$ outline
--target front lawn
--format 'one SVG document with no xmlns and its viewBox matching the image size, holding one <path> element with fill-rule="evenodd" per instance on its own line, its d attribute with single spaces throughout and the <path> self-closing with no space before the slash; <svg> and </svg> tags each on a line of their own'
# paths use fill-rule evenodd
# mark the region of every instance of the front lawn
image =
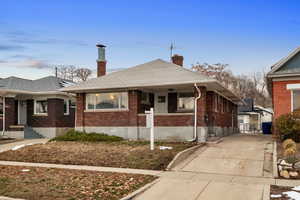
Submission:
<svg viewBox="0 0 300 200">
<path fill-rule="evenodd" d="M 195 143 L 158 143 L 154 151 L 150 151 L 149 142 L 131 142 L 127 141 L 111 142 L 88 142 L 66 141 L 57 141 L 55 142 L 50 142 L 46 144 L 39 144 L 25 147 L 14 151 L 12 150 L 6 152 L 0 153 L 0 160 L 30 162 L 64 164 L 85 165 L 109 167 L 133 168 L 140 169 L 164 170 L 178 152 L 195 145 Z M 173 149 L 159 150 L 160 145 L 173 147 Z"/>
<path fill-rule="evenodd" d="M 81 199 L 88 200 L 107 199 L 112 200 L 119 199 L 125 196 L 146 184 L 153 181 L 156 178 L 152 176 L 131 174 L 99 172 L 76 170 L 57 169 L 49 168 L 21 167 L 23 166 L 0 166 L 0 196 L 5 196 L 33 200 L 70 200 Z"/>
</svg>

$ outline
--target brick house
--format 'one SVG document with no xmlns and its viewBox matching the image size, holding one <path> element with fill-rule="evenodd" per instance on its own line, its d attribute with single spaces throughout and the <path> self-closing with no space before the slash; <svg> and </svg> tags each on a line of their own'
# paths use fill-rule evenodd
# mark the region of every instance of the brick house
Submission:
<svg viewBox="0 0 300 200">
<path fill-rule="evenodd" d="M 73 83 L 54 77 L 50 76 L 41 79 L 33 80 L 23 79 L 15 77 L 11 77 L 0 79 L 0 128 L 1 132 L 0 135 L 16 138 L 29 138 L 44 137 L 51 138 L 61 134 L 68 129 L 74 127 L 75 119 L 75 109 L 71 105 L 75 103 L 75 96 L 59 91 L 63 87 Z"/>
<path fill-rule="evenodd" d="M 274 119 L 278 118 L 280 115 L 290 113 L 290 112 L 300 110 L 300 47 L 299 47 L 286 57 L 281 60 L 271 67 L 271 71 L 267 74 L 268 86 L 268 90 L 272 97 L 273 108 L 274 112 Z"/>
<path fill-rule="evenodd" d="M 145 111 L 153 107 L 155 115 L 154 119 L 155 133 L 155 138 L 161 140 L 191 140 L 196 138 L 200 141 L 205 141 L 208 135 L 227 135 L 237 131 L 237 104 L 239 100 L 232 92 L 225 88 L 216 80 L 189 70 L 183 67 L 183 57 L 178 55 L 172 56 L 172 63 L 158 59 L 123 70 L 106 74 L 105 45 L 97 45 L 98 49 L 98 58 L 97 63 L 98 73 L 98 77 L 79 84 L 61 89 L 65 92 L 76 93 L 77 98 L 76 123 L 76 129 L 91 132 L 105 133 L 113 135 L 117 135 L 129 139 L 149 139 L 149 129 L 146 128 L 146 120 Z"/>
</svg>

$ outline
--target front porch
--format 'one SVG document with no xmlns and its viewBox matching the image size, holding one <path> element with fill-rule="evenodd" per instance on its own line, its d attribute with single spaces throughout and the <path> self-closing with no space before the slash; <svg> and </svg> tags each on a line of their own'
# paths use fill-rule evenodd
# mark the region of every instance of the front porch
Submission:
<svg viewBox="0 0 300 200">
<path fill-rule="evenodd" d="M 3 137 L 7 137 L 21 139 L 27 138 L 25 139 L 44 138 L 42 137 L 50 138 L 54 137 L 58 134 L 62 134 L 66 129 L 73 126 L 74 109 L 70 108 L 71 103 L 68 99 L 58 95 L 41 95 L 19 94 L 18 93 L 10 94 L 1 94 L 0 97 L 1 112 L 0 119 L 0 135 Z"/>
<path fill-rule="evenodd" d="M 87 94 L 84 93 L 77 95 L 77 114 L 76 129 L 81 131 L 103 133 L 120 136 L 127 139 L 142 140 L 148 140 L 150 131 L 146 126 L 146 118 L 145 111 L 154 108 L 154 122 L 155 138 L 158 140 L 181 141 L 189 141 L 197 138 L 199 142 L 204 142 L 210 136 L 217 136 L 228 135 L 236 131 L 236 105 L 226 97 L 217 93 L 215 88 L 202 85 L 196 87 L 192 84 L 185 84 L 181 85 L 176 85 L 149 87 L 145 87 L 137 89 L 124 91 L 125 90 L 115 91 L 94 91 Z"/>
</svg>

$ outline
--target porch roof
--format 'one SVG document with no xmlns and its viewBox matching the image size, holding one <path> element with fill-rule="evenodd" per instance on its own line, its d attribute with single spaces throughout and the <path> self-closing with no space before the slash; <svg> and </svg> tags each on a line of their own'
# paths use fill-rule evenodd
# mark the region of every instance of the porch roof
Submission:
<svg viewBox="0 0 300 200">
<path fill-rule="evenodd" d="M 207 87 L 217 91 L 232 100 L 239 101 L 240 99 L 230 91 L 221 85 L 218 81 L 214 79 L 172 63 L 160 59 L 156 59 L 156 60 L 139 65 L 126 69 L 108 74 L 97 78 L 91 79 L 85 82 L 75 85 L 61 89 L 61 91 L 74 93 L 98 91 L 125 89 L 153 88 L 164 88 L 175 86 L 187 86 L 195 84 L 207 86 Z"/>
</svg>

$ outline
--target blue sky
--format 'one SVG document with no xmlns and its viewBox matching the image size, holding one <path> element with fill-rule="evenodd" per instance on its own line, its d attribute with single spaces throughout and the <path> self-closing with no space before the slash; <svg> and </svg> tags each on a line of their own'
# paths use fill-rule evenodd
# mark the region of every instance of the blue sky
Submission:
<svg viewBox="0 0 300 200">
<path fill-rule="evenodd" d="M 53 74 L 53 65 L 68 64 L 96 69 L 96 61 L 97 53 L 95 45 L 98 41 L 107 45 L 108 70 L 133 66 L 158 58 L 169 60 L 169 47 L 171 42 L 175 43 L 176 48 L 174 52 L 183 55 L 185 66 L 189 67 L 198 62 L 218 63 L 219 62 L 229 64 L 232 71 L 237 74 L 266 70 L 272 65 L 292 50 L 300 45 L 300 21 L 299 16 L 300 2 L 296 0 L 282 1 L 271 0 L 259 1 L 254 0 L 226 1 L 209 1 L 193 0 L 179 1 L 155 0 L 149 1 L 133 0 L 129 1 L 73 0 L 51 0 L 46 1 L 28 0 L 1 0 L 0 12 L 0 77 L 6 77 L 11 75 L 34 79 Z"/>
</svg>

